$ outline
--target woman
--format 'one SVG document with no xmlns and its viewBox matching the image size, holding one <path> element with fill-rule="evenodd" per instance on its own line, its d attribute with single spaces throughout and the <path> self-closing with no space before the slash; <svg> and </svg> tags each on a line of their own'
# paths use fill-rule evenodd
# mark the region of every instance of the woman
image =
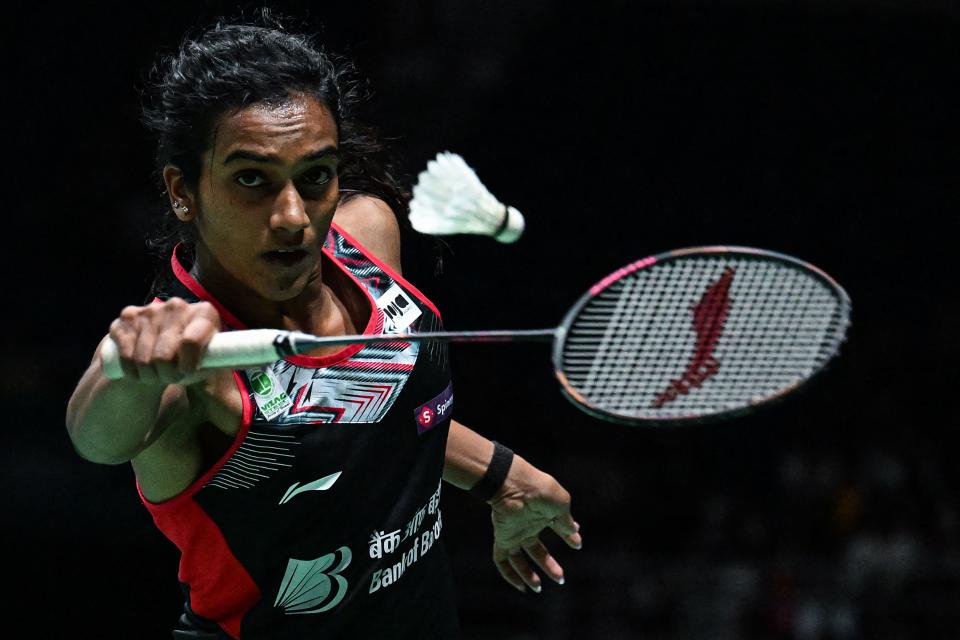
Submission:
<svg viewBox="0 0 960 640">
<path fill-rule="evenodd" d="M 440 328 L 440 311 L 401 275 L 396 214 L 403 196 L 389 171 L 376 162 L 377 142 L 355 122 L 352 109 L 359 96 L 346 65 L 317 50 L 307 38 L 269 27 L 218 23 L 161 63 L 144 116 L 158 137 L 158 165 L 178 228 L 169 271 L 156 280 L 152 303 L 124 308 L 106 336 L 118 345 L 127 378 L 110 382 L 101 374 L 98 351 L 71 398 L 67 412 L 68 431 L 80 456 L 104 464 L 132 463 L 141 497 L 160 529 L 180 548 L 185 607 L 174 638 L 455 637 L 456 618 L 446 558 L 436 543 L 444 527 L 439 506 L 441 480 L 471 491 L 492 505 L 495 562 L 503 577 L 520 591 L 542 588 L 535 566 L 561 584 L 563 571 L 537 537 L 550 527 L 572 547 L 580 548 L 579 528 L 569 513 L 569 495 L 552 477 L 451 419 L 453 394 L 445 345 L 398 341 L 376 346 L 333 347 L 245 371 L 196 370 L 209 339 L 221 330 L 271 326 L 328 335 L 422 332 Z"/>
</svg>

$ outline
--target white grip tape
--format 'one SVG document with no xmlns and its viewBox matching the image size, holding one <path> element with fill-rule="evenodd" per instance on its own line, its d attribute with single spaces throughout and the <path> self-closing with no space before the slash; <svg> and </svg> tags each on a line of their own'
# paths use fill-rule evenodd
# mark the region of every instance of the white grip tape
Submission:
<svg viewBox="0 0 960 640">
<path fill-rule="evenodd" d="M 106 378 L 113 380 L 123 379 L 124 372 L 121 366 L 119 355 L 116 343 L 111 339 L 107 339 L 102 346 L 100 352 L 101 365 L 102 371 Z"/>
<path fill-rule="evenodd" d="M 249 330 L 218 333 L 212 339 L 199 365 L 199 369 L 222 368 L 241 368 L 260 365 L 275 361 L 279 356 L 274 345 L 274 339 L 288 332 L 272 329 L 255 329 Z M 109 379 L 122 379 L 124 375 L 116 345 L 112 340 L 106 340 L 101 349 L 101 360 L 103 373 Z"/>
</svg>

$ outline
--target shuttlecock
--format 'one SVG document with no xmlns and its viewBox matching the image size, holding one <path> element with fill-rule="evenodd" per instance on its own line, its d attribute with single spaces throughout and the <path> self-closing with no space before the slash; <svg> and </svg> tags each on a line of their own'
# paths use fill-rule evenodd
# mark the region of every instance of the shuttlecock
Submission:
<svg viewBox="0 0 960 640">
<path fill-rule="evenodd" d="M 422 233 L 433 235 L 474 234 L 489 236 L 503 243 L 512 243 L 520 237 L 524 229 L 524 218 L 519 211 L 498 201 L 481 182 L 472 168 L 467 165 L 460 155 L 449 152 L 440 152 L 435 159 L 428 162 L 427 169 L 419 174 L 417 183 L 413 188 L 413 197 L 410 203 L 409 219 L 414 229 Z"/>
</svg>

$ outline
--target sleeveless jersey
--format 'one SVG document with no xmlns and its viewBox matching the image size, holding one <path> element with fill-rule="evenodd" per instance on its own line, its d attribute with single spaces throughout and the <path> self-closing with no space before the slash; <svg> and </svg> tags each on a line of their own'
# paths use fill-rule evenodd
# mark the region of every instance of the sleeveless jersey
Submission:
<svg viewBox="0 0 960 640">
<path fill-rule="evenodd" d="M 397 341 L 372 345 L 353 345 L 327 357 L 292 356 L 263 367 L 232 372 L 243 400 L 242 425 L 229 451 L 183 493 L 161 504 L 142 499 L 160 530 L 181 550 L 179 577 L 186 596 L 183 637 L 259 639 L 400 638 L 453 638 L 458 632 L 447 558 L 438 542 L 443 526 L 439 503 L 444 455 L 453 399 L 446 344 Z M 427 298 L 334 224 L 324 244 L 325 268 L 338 268 L 366 293 L 371 312 L 364 334 L 437 331 L 441 326 L 440 314 Z M 226 329 L 245 328 L 189 275 L 174 252 L 171 264 L 178 282 L 156 296 L 210 301 L 218 309 Z"/>
</svg>

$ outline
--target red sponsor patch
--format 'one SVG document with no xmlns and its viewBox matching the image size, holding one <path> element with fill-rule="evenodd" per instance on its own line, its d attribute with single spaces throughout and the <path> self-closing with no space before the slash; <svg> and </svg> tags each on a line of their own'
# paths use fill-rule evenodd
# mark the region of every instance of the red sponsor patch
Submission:
<svg viewBox="0 0 960 640">
<path fill-rule="evenodd" d="M 432 424 L 433 416 L 433 412 L 429 407 L 425 406 L 421 408 L 419 414 L 417 417 L 417 422 L 423 427 L 428 427 Z"/>
<path fill-rule="evenodd" d="M 451 418 L 453 402 L 452 382 L 440 394 L 426 403 L 415 409 L 415 419 L 417 423 L 418 433 L 421 434 L 431 429 L 437 424 L 441 423 L 445 420 Z"/>
</svg>

